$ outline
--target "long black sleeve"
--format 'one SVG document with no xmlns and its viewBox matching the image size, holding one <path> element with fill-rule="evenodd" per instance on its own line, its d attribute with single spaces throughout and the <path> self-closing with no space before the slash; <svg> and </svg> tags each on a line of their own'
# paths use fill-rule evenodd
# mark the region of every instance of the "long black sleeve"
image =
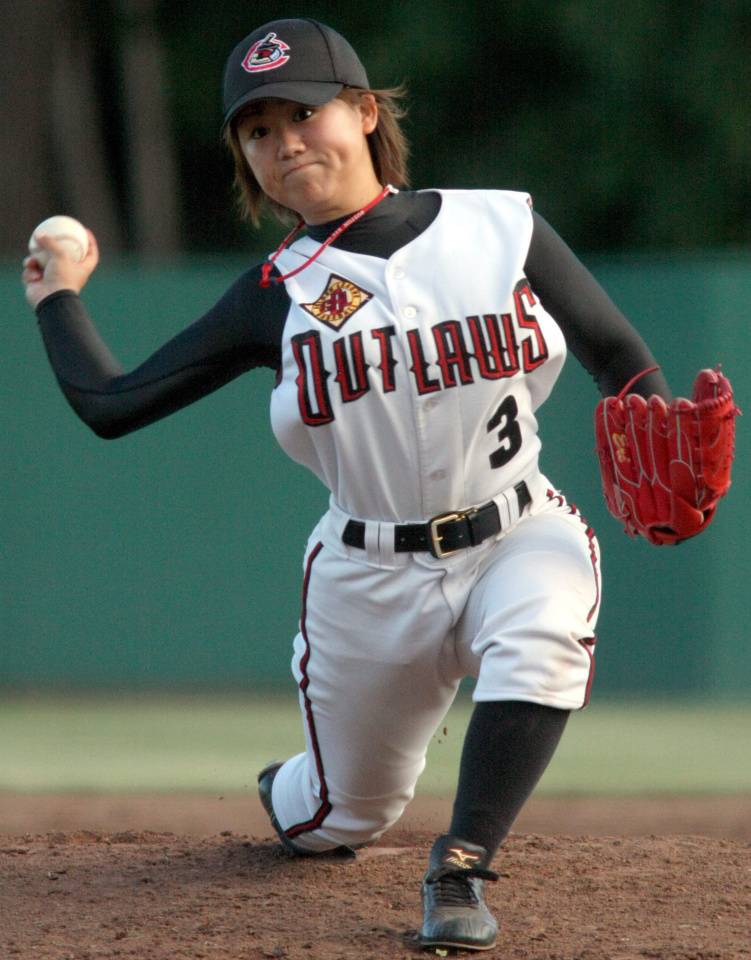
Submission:
<svg viewBox="0 0 751 960">
<path fill-rule="evenodd" d="M 130 373 L 126 374 L 99 335 L 79 297 L 71 291 L 62 291 L 45 298 L 37 308 L 39 325 L 50 362 L 66 398 L 82 420 L 100 437 L 115 438 L 156 421 L 212 392 L 253 367 L 264 366 L 279 368 L 281 333 L 290 303 L 282 283 L 262 290 L 258 284 L 259 270 L 256 266 L 241 276 L 211 310 L 156 351 L 152 356 Z"/>
<path fill-rule="evenodd" d="M 640 335 L 618 309 L 600 285 L 548 223 L 535 212 L 533 234 L 524 269 L 533 289 L 546 309 L 562 329 L 569 349 L 592 376 L 603 396 L 615 395 L 635 375 L 656 364 L 653 355 Z M 646 397 L 655 392 L 666 400 L 671 400 L 670 390 L 662 373 L 658 370 L 639 379 L 631 389 Z"/>
</svg>

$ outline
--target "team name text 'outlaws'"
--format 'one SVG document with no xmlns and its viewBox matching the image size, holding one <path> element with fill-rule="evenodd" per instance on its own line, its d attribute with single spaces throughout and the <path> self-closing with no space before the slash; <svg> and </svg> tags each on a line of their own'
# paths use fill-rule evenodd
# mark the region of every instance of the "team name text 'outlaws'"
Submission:
<svg viewBox="0 0 751 960">
<path fill-rule="evenodd" d="M 548 359 L 548 349 L 537 319 L 527 311 L 538 303 L 527 280 L 523 279 L 514 288 L 514 313 L 467 316 L 463 322 L 447 319 L 430 327 L 436 359 L 431 364 L 427 360 L 428 351 L 420 329 L 408 329 L 405 334 L 410 362 L 409 369 L 417 392 L 421 395 L 472 383 L 478 378 L 489 380 L 509 378 L 520 372 L 530 373 Z M 364 332 L 358 331 L 333 341 L 334 382 L 342 403 L 352 403 L 367 394 L 373 385 L 367 373 L 372 366 L 366 362 L 364 337 L 369 336 L 376 342 L 379 356 L 376 381 L 385 394 L 396 390 L 394 345 L 397 329 L 392 325 Z M 335 420 L 329 383 L 333 373 L 326 368 L 321 333 L 317 330 L 309 330 L 291 337 L 291 346 L 298 370 L 296 379 L 300 415 L 306 424 L 317 427 Z"/>
</svg>

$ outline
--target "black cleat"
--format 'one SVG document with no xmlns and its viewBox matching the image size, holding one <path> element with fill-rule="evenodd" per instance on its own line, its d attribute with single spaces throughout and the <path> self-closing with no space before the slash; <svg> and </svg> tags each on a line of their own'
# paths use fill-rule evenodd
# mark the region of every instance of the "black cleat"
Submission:
<svg viewBox="0 0 751 960">
<path fill-rule="evenodd" d="M 485 849 L 450 835 L 442 835 L 435 842 L 431 851 L 428 869 L 422 884 L 423 910 L 423 924 L 420 938 L 421 946 L 426 949 L 443 948 L 478 951 L 491 949 L 496 943 L 497 923 L 484 902 L 483 895 L 486 880 L 496 881 L 499 876 L 487 868 L 491 858 Z"/>
</svg>

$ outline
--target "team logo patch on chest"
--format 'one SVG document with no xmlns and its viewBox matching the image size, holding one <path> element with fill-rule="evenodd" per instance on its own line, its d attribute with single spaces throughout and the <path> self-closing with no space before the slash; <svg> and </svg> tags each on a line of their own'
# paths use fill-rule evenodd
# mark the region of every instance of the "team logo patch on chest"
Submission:
<svg viewBox="0 0 751 960">
<path fill-rule="evenodd" d="M 318 320 L 335 329 L 339 329 L 351 316 L 371 299 L 373 295 L 369 292 L 359 287 L 355 283 L 337 275 L 331 274 L 324 290 L 318 298 L 312 303 L 300 303 L 301 307 Z"/>
</svg>

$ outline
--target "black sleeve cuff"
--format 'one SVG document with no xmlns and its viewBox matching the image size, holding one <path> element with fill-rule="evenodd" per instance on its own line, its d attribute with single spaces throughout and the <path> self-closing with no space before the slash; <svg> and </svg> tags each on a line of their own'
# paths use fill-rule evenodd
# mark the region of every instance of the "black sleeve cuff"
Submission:
<svg viewBox="0 0 751 960">
<path fill-rule="evenodd" d="M 79 294 L 70 289 L 61 289 L 50 294 L 39 302 L 35 309 L 37 316 L 40 316 L 41 311 L 48 305 L 53 303 L 61 299 L 68 299 L 72 298 L 79 299 Z"/>
</svg>

